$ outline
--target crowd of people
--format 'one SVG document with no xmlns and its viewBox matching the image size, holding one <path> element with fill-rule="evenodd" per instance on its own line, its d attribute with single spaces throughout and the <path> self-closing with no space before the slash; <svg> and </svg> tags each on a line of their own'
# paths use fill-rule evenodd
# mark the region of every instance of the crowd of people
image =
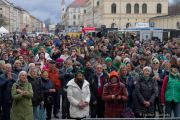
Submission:
<svg viewBox="0 0 180 120">
<path fill-rule="evenodd" d="M 170 40 L 161 42 L 153 40 L 143 41 L 139 41 L 136 37 L 128 35 L 121 37 L 116 33 L 108 33 L 106 37 L 94 37 L 89 34 L 80 37 L 58 36 L 40 36 L 36 38 L 32 37 L 17 37 L 14 33 L 13 42 L 1 41 L 0 46 L 0 120 L 51 120 L 53 117 L 59 119 L 75 119 L 80 120 L 84 118 L 143 118 L 180 117 L 180 40 Z"/>
</svg>

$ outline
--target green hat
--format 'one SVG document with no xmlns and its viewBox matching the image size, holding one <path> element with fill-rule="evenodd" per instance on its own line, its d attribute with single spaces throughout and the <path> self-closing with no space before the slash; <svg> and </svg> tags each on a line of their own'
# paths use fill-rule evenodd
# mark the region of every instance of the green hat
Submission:
<svg viewBox="0 0 180 120">
<path fill-rule="evenodd" d="M 120 68 L 126 67 L 126 64 L 122 62 L 120 65 Z"/>
<path fill-rule="evenodd" d="M 74 75 L 75 75 L 75 78 L 79 72 L 80 73 L 84 75 L 84 71 L 80 69 L 76 71 Z"/>
<path fill-rule="evenodd" d="M 106 63 L 111 62 L 112 62 L 112 59 L 110 57 L 106 57 L 105 60 Z"/>
</svg>

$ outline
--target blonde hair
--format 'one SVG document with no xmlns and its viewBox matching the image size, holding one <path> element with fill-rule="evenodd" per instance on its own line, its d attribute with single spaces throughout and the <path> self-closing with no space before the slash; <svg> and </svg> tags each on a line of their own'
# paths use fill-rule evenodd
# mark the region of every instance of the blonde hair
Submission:
<svg viewBox="0 0 180 120">
<path fill-rule="evenodd" d="M 14 68 L 18 62 L 19 64 L 20 62 L 22 68 L 22 62 L 20 60 L 16 60 L 13 65 Z"/>
</svg>

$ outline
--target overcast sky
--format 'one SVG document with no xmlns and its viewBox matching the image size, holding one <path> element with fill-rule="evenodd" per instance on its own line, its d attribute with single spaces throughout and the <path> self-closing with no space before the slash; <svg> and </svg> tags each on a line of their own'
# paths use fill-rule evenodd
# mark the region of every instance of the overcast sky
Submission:
<svg viewBox="0 0 180 120">
<path fill-rule="evenodd" d="M 56 23 L 59 22 L 60 16 L 61 0 L 8 0 L 11 2 L 18 6 L 19 6 L 30 12 L 32 15 L 44 21 L 45 20 L 48 18 L 51 18 L 52 21 Z M 65 0 L 65 1 L 67 5 L 74 0 Z M 168 0 L 171 2 L 174 0 Z"/>
<path fill-rule="evenodd" d="M 22 7 L 23 8 L 29 12 L 34 16 L 44 21 L 45 20 L 48 18 L 51 18 L 52 21 L 56 23 L 59 22 L 60 17 L 61 1 L 62 0 L 8 0 L 18 6 Z M 73 0 L 65 0 L 66 4 L 68 4 Z"/>
</svg>

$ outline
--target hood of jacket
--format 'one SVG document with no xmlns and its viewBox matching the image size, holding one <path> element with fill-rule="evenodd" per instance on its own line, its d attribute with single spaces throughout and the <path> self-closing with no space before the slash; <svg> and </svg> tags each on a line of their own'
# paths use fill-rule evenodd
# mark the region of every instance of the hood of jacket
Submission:
<svg viewBox="0 0 180 120">
<path fill-rule="evenodd" d="M 117 83 L 121 82 L 120 81 L 119 77 L 117 76 L 119 76 L 117 72 L 116 71 L 112 71 L 109 75 L 108 83 L 111 84 L 111 80 L 114 76 L 115 77 L 119 80 L 118 81 Z"/>
<path fill-rule="evenodd" d="M 69 81 L 67 85 L 67 88 L 69 86 L 78 87 L 79 89 L 79 87 L 75 81 L 75 79 L 73 79 Z M 85 80 L 84 81 L 82 88 L 88 86 L 89 84 L 89 82 Z"/>
</svg>

